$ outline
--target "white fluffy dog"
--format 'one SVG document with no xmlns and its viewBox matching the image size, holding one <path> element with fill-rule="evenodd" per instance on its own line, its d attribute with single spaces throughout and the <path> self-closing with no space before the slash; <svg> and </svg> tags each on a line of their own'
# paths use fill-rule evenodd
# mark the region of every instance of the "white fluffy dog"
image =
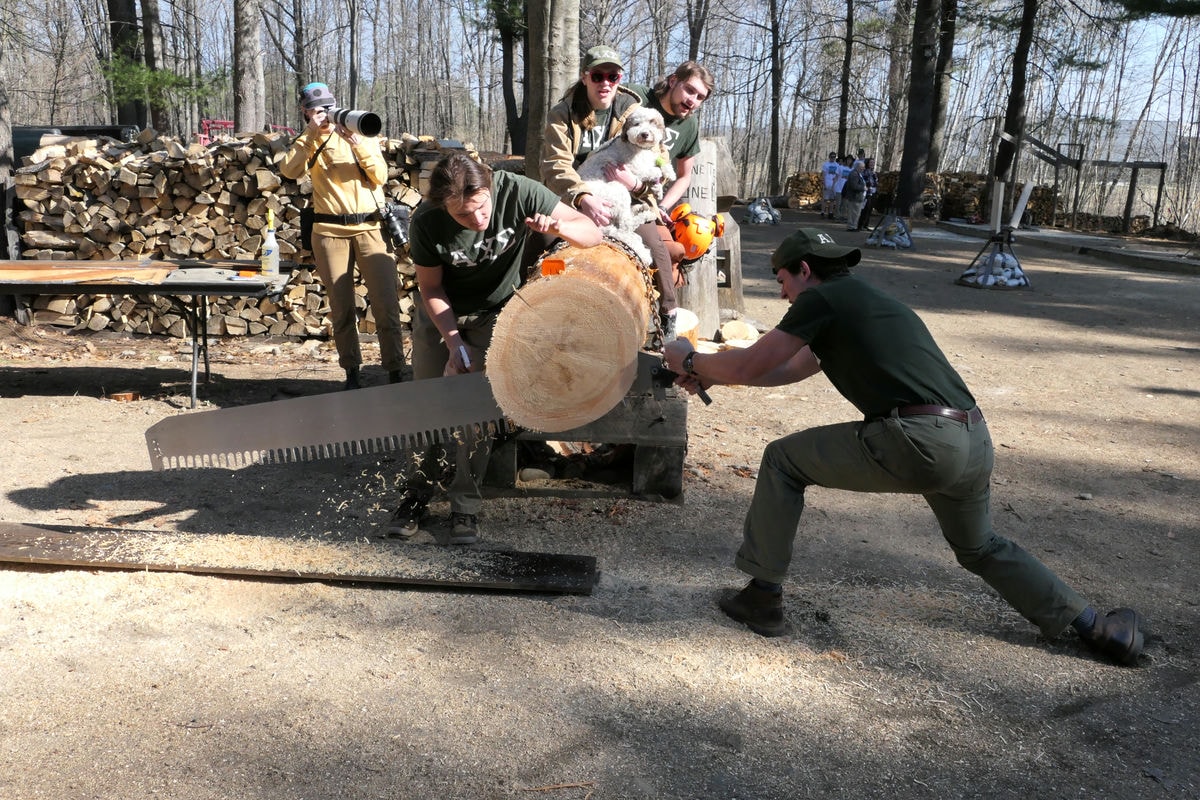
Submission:
<svg viewBox="0 0 1200 800">
<path fill-rule="evenodd" d="M 637 108 L 627 116 L 620 136 L 607 141 L 595 149 L 579 168 L 579 175 L 587 184 L 589 193 L 611 205 L 611 222 L 601 230 L 629 246 L 645 263 L 650 264 L 650 252 L 636 232 L 637 227 L 658 218 L 656 206 L 634 201 L 629 191 L 619 182 L 605 180 L 605 166 L 609 164 L 626 165 L 642 184 L 649 184 L 656 199 L 662 199 L 664 183 L 676 179 L 668 150 L 664 144 L 665 128 L 661 113 L 649 108 Z"/>
</svg>

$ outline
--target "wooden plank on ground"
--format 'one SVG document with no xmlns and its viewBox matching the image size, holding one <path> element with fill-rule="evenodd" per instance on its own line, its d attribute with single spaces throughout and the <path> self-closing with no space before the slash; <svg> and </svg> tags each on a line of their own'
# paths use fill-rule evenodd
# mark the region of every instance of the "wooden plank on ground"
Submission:
<svg viewBox="0 0 1200 800">
<path fill-rule="evenodd" d="M 243 576 L 537 592 L 590 594 L 596 579 L 595 557 L 586 556 L 412 544 L 375 543 L 367 540 L 335 541 L 312 538 L 291 539 L 233 534 L 197 534 L 117 528 L 103 528 L 0 522 L 0 562 L 39 564 L 70 567 L 179 572 Z"/>
</svg>

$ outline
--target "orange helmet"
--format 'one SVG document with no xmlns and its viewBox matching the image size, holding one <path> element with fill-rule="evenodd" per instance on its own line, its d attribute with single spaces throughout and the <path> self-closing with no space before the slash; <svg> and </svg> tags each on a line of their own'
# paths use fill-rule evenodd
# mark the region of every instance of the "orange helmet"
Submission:
<svg viewBox="0 0 1200 800">
<path fill-rule="evenodd" d="M 689 204 L 683 203 L 674 208 L 670 216 L 672 223 L 670 227 L 673 238 L 684 247 L 683 262 L 692 262 L 702 257 L 710 248 L 714 239 L 724 234 L 724 222 L 719 214 L 708 218 L 692 212 Z"/>
</svg>

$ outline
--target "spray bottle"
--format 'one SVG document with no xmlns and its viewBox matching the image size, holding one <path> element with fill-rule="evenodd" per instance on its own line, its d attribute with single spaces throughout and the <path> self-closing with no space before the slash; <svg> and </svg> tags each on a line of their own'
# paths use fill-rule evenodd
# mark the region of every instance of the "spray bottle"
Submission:
<svg viewBox="0 0 1200 800">
<path fill-rule="evenodd" d="M 261 271 L 266 276 L 273 277 L 279 275 L 280 267 L 279 250 L 275 230 L 273 210 L 267 209 L 267 224 L 262 244 L 261 263 Z"/>
</svg>

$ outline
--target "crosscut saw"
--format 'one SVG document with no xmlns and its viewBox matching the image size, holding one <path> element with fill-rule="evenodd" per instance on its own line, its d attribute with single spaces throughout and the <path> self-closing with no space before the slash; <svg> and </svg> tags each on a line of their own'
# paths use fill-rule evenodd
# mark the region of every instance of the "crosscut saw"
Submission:
<svg viewBox="0 0 1200 800">
<path fill-rule="evenodd" d="M 147 429 L 146 440 L 153 469 L 220 467 L 237 468 L 253 464 L 294 463 L 356 455 L 415 450 L 437 443 L 451 443 L 472 432 L 496 433 L 512 428 L 496 401 L 485 373 L 479 372 L 192 413 L 164 419 Z M 656 355 L 638 353 L 638 372 L 629 392 L 661 394 L 676 378 Z"/>
<path fill-rule="evenodd" d="M 496 402 L 483 372 L 357 389 L 181 415 L 162 420 L 147 429 L 146 439 L 153 470 L 192 467 L 236 467 L 265 463 L 292 463 L 354 455 L 413 450 L 436 443 L 450 443 L 469 431 L 496 432 L 508 428 L 503 413 Z"/>
</svg>

